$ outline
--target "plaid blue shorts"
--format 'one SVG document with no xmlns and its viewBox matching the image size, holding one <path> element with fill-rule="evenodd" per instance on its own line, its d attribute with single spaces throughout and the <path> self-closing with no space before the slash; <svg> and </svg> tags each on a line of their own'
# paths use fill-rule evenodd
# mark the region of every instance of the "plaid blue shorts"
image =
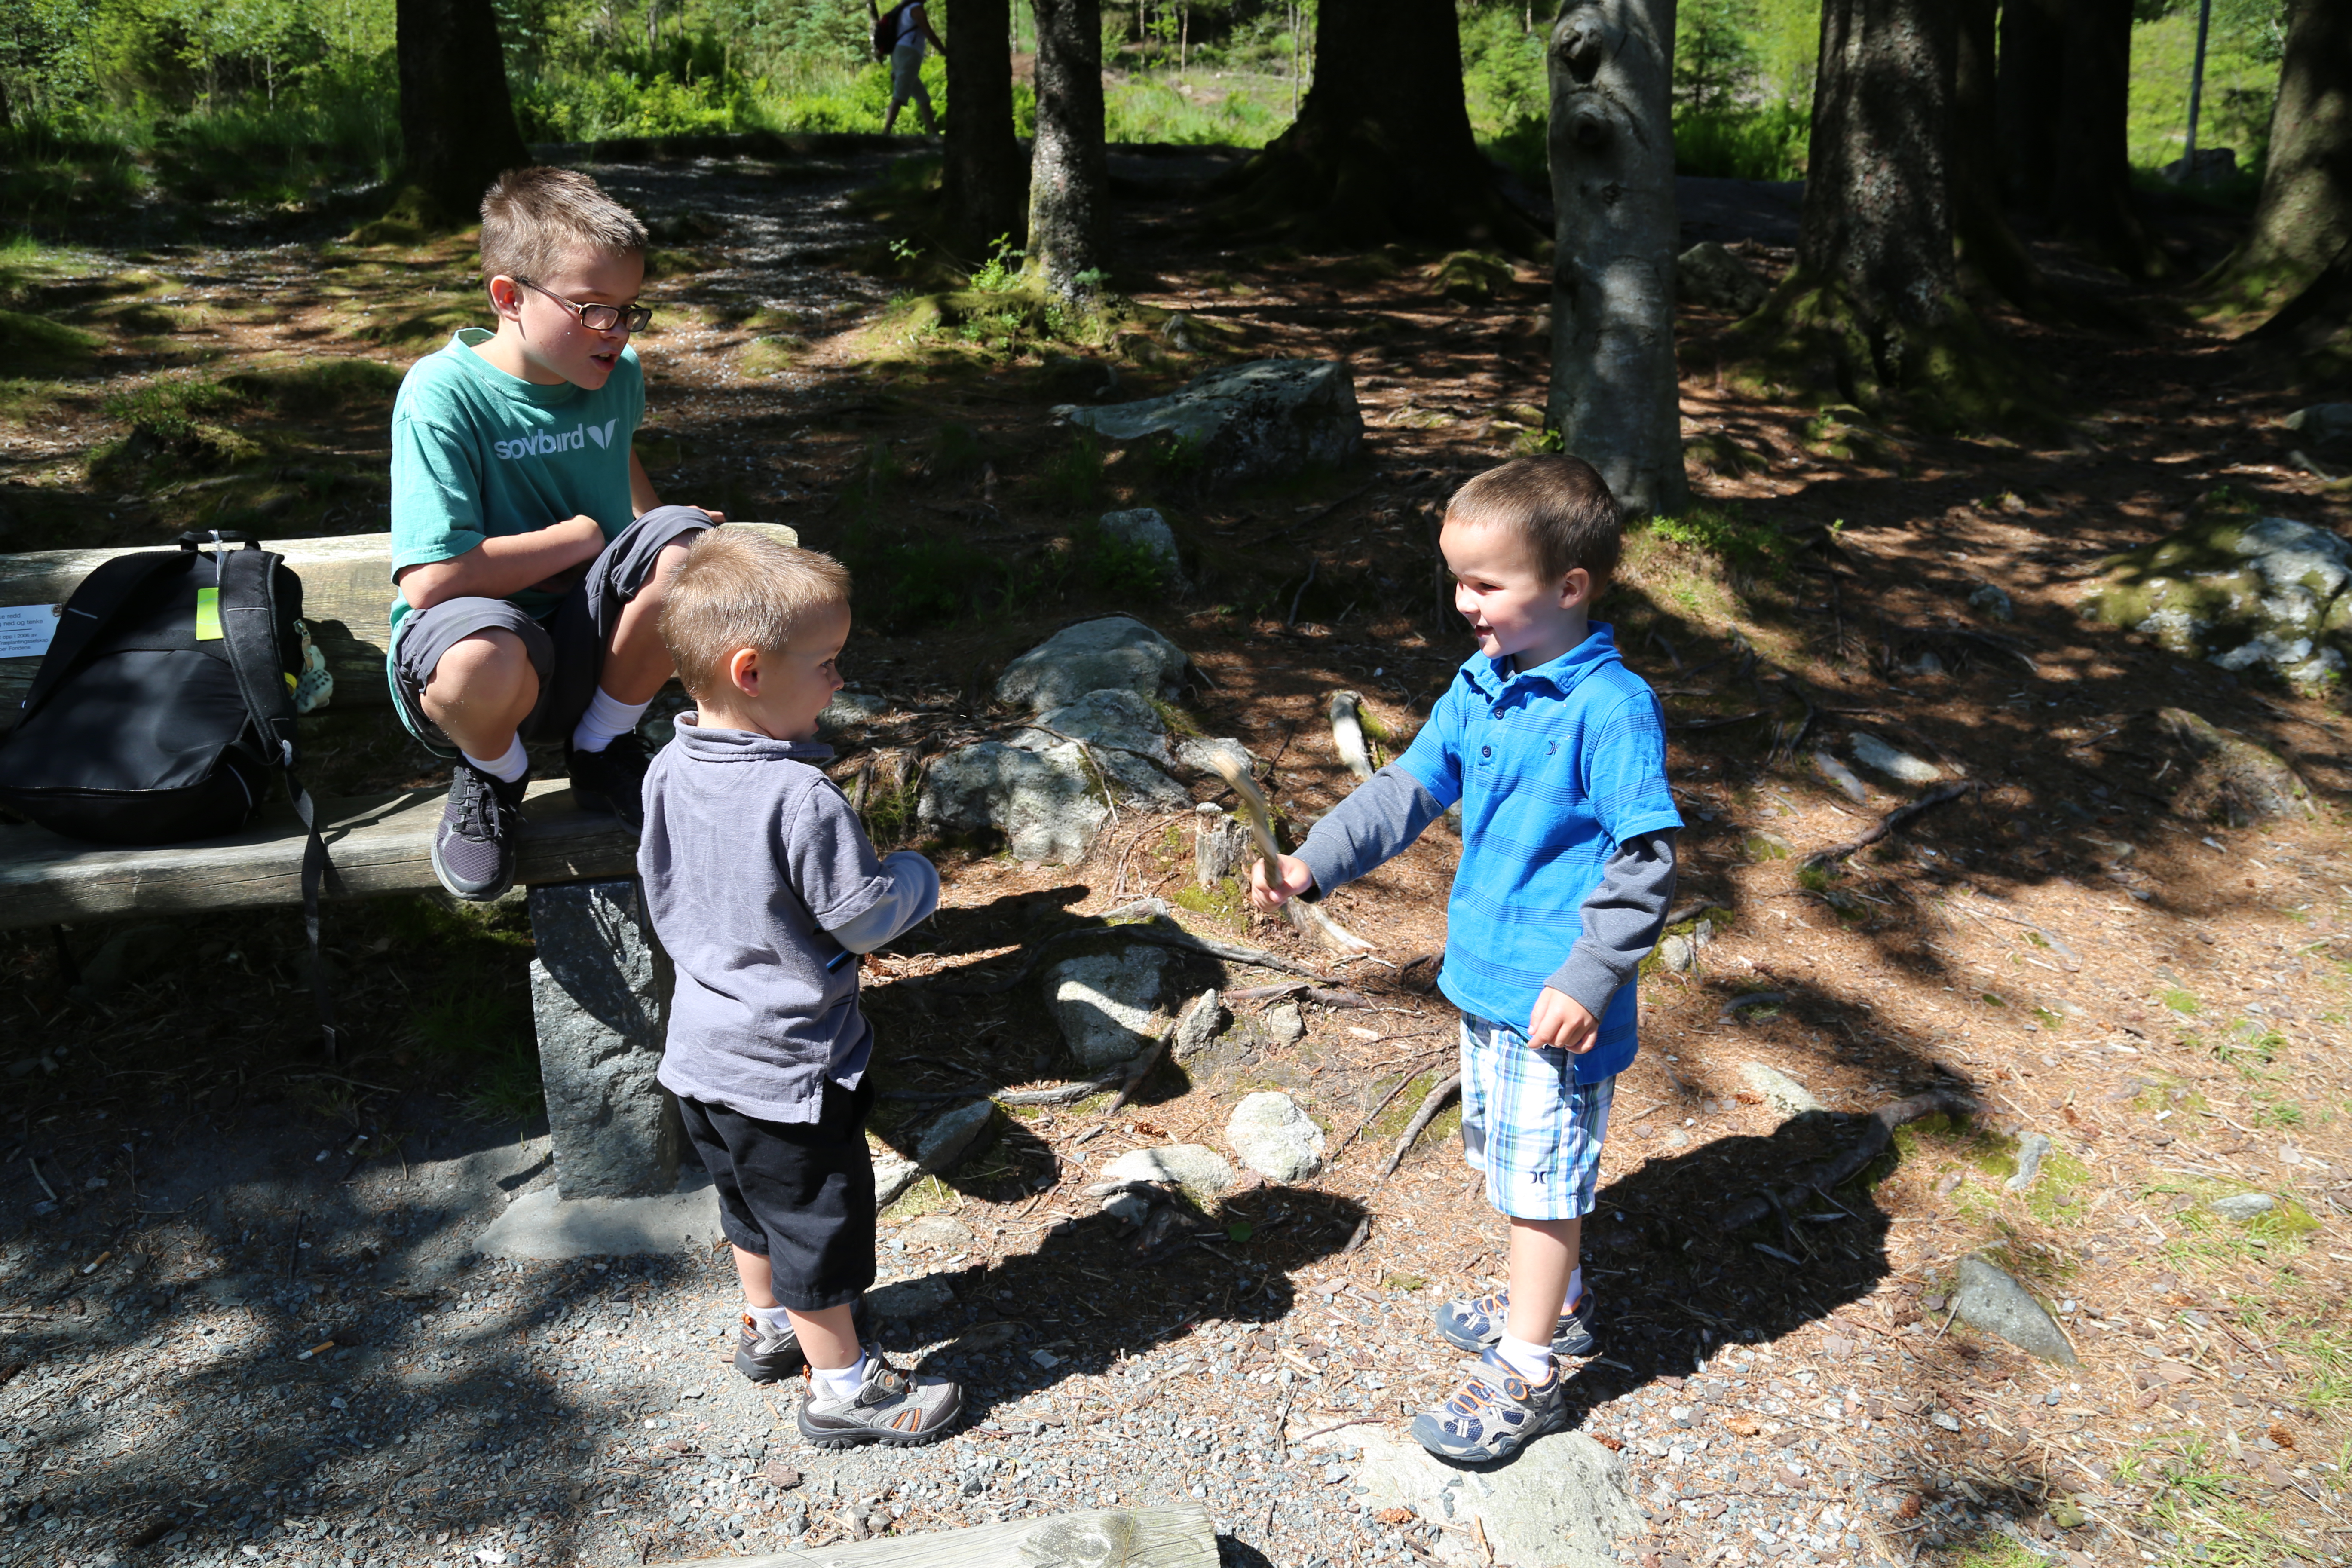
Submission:
<svg viewBox="0 0 2352 1568">
<path fill-rule="evenodd" d="M 1562 1048 L 1533 1049 L 1517 1028 L 1465 1014 L 1462 1016 L 1461 1062 L 1465 1163 L 1486 1173 L 1487 1200 L 1504 1215 L 1535 1221 L 1583 1216 L 1593 1209 L 1615 1077 L 1580 1084 L 1574 1079 L 1575 1057 Z"/>
</svg>

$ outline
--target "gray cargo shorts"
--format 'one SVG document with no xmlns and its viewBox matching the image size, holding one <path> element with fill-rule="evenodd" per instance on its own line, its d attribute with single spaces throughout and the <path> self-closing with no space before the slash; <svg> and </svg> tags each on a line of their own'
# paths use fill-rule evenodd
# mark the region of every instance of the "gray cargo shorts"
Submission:
<svg viewBox="0 0 2352 1568">
<path fill-rule="evenodd" d="M 424 712 L 423 691 L 441 658 L 465 637 L 501 629 L 520 637 L 540 680 L 538 699 L 519 732 L 525 742 L 567 739 L 593 698 L 603 660 L 624 609 L 653 575 L 661 549 L 682 537 L 717 525 L 700 509 L 664 505 L 645 513 L 612 540 L 591 564 L 587 575 L 542 619 L 535 619 L 509 600 L 486 597 L 457 597 L 406 615 L 396 628 L 388 657 L 388 676 L 395 708 L 407 731 L 436 754 L 454 759 L 459 749 Z"/>
</svg>

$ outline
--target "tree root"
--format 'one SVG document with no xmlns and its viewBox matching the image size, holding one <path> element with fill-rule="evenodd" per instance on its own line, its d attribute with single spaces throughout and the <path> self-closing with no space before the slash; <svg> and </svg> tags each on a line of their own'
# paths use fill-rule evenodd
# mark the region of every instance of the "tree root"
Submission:
<svg viewBox="0 0 2352 1568">
<path fill-rule="evenodd" d="M 1430 1089 L 1375 1180 L 1384 1180 L 1395 1172 L 1406 1152 L 1434 1118 L 1446 1101 L 1460 1089 L 1462 1079 L 1458 1071 Z"/>
<path fill-rule="evenodd" d="M 1930 1114 L 1966 1115 L 1977 1109 L 1974 1101 L 1955 1090 L 1934 1089 L 1883 1106 L 1865 1121 L 1862 1136 L 1846 1150 L 1804 1173 L 1793 1185 L 1781 1189 L 1767 1188 L 1718 1212 L 1716 1226 L 1724 1233 L 1736 1231 L 1774 1215 L 1809 1191 L 1827 1198 L 1830 1191 L 1864 1169 L 1886 1148 L 1896 1127 Z"/>
<path fill-rule="evenodd" d="M 1982 780 L 1970 779 L 1943 787 L 1888 814 L 1871 828 L 1852 840 L 1808 854 L 1803 863 L 1807 867 L 1820 867 L 1844 858 L 1885 837 L 1927 810 L 1979 791 L 1984 787 Z"/>
</svg>

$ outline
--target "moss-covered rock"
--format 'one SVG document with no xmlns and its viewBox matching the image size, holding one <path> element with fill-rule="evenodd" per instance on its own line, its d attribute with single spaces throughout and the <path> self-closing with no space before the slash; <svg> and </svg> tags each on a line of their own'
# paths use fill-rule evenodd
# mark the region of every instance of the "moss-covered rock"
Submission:
<svg viewBox="0 0 2352 1568">
<path fill-rule="evenodd" d="M 2189 816 L 2210 818 L 2238 827 L 2297 811 L 2313 812 L 2308 789 L 2288 763 L 2271 752 L 2182 709 L 2164 709 L 2158 715 L 2162 729 L 2192 758 L 2185 781 L 2174 799 L 2174 808 Z"/>
<path fill-rule="evenodd" d="M 2320 688 L 2341 681 L 2352 638 L 2352 543 L 2335 533 L 2291 520 L 2224 513 L 2201 517 L 2179 531 L 2111 561 L 2107 577 L 2086 595 L 2079 607 L 2088 616 L 2138 632 L 2181 657 L 2206 659 L 2231 670 L 2264 669 L 2302 689 Z"/>
</svg>

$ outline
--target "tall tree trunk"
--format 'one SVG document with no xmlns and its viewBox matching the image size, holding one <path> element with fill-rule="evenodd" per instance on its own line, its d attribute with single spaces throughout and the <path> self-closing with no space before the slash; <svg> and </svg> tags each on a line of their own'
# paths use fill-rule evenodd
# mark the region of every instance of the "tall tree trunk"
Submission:
<svg viewBox="0 0 2352 1568">
<path fill-rule="evenodd" d="M 1055 295 L 1068 297 L 1090 291 L 1079 276 L 1100 268 L 1102 221 L 1108 195 L 1099 0 L 1032 0 L 1038 38 L 1035 69 L 1036 126 L 1030 173 L 1028 267 Z"/>
<path fill-rule="evenodd" d="M 493 9 L 488 0 L 396 0 L 396 50 L 403 166 L 394 209 L 414 222 L 462 225 L 473 222 L 486 189 L 500 173 L 528 163 L 530 156 L 517 130 Z"/>
<path fill-rule="evenodd" d="M 2126 140 L 2133 0 L 2068 0 L 2065 9 L 2059 123 L 2053 173 L 2051 216 L 2062 231 L 2078 238 L 2126 277 L 2153 280 L 2169 275 L 2169 263 L 2139 220 L 2131 202 Z"/>
<path fill-rule="evenodd" d="M 1005 42 L 1011 21 L 1010 0 L 956 0 L 945 40 L 949 111 L 945 127 L 941 226 L 947 241 L 975 261 L 985 258 L 1001 235 L 1017 248 L 1023 243 L 1024 169 L 1013 127 L 1010 52 Z"/>
<path fill-rule="evenodd" d="M 1905 410 L 1932 426 L 1971 428 L 2042 417 L 2021 367 L 1993 340 L 1957 290 L 1949 159 L 1958 19 L 1948 0 L 1825 0 L 1797 265 L 1757 314 L 1737 327 L 1727 347 L 1764 362 L 1773 380 L 1802 389 L 1827 365 L 1836 386 L 1813 388 L 1875 412 Z"/>
<path fill-rule="evenodd" d="M 1674 283 L 1679 241 L 1671 118 L 1675 0 L 1583 0 L 1558 20 L 1549 42 L 1549 161 L 1557 223 L 1553 281 L 1553 357 L 1548 417 L 1569 450 L 1593 464 L 1623 508 L 1635 514 L 1677 512 L 1687 503 L 1674 338 Z"/>
<path fill-rule="evenodd" d="M 1998 110 L 2000 188 L 2011 204 L 2037 215 L 2048 210 L 2057 144 L 2064 43 L 2062 0 L 2001 0 L 1999 26 Z"/>
<path fill-rule="evenodd" d="M 1328 0 L 1318 9 L 1313 82 L 1292 126 L 1225 182 L 1223 222 L 1231 228 L 1288 233 L 1305 242 L 1367 247 L 1403 237 L 1443 245 L 1474 241 L 1530 254 L 1542 238 L 1533 223 L 1502 196 L 1493 170 L 1478 152 L 1467 117 L 1454 0 Z"/>
<path fill-rule="evenodd" d="M 2265 174 L 2252 227 L 2239 248 L 2205 284 L 2216 304 L 2238 312 L 2270 313 L 2300 298 L 2352 243 L 2352 6 L 2340 0 L 2293 0 L 2278 98 L 2274 106 Z"/>
<path fill-rule="evenodd" d="M 1951 168 L 1954 224 L 1964 258 L 1988 284 L 2021 310 L 2046 318 L 2061 313 L 2045 278 L 2007 222 L 2000 195 L 1996 70 L 1996 0 L 1958 0 Z"/>
</svg>

